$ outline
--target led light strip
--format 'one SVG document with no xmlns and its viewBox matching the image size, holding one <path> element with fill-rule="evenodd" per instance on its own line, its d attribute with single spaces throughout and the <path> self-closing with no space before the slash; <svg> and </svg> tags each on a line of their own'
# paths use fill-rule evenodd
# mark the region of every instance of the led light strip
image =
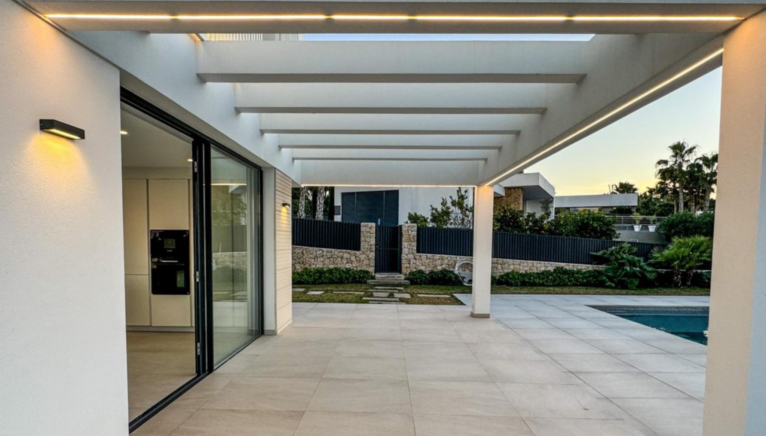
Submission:
<svg viewBox="0 0 766 436">
<path fill-rule="evenodd" d="M 649 16 L 469 16 L 427 15 L 375 15 L 353 14 L 303 14 L 271 15 L 267 14 L 257 15 L 184 15 L 120 14 L 79 14 L 55 13 L 45 15 L 51 19 L 106 20 L 142 20 L 165 21 L 177 20 L 184 21 L 321 21 L 325 20 L 348 21 L 460 21 L 497 22 L 563 22 L 567 21 L 580 22 L 680 22 L 741 21 L 743 17 L 733 16 L 663 16 L 659 15 Z"/>
<path fill-rule="evenodd" d="M 702 66 L 708 62 L 718 57 L 725 51 L 721 48 L 673 76 L 620 106 L 557 142 L 551 146 L 531 156 L 489 181 L 484 185 L 492 185 L 524 167 L 528 164 L 556 150 L 583 133 L 602 123 L 617 114 L 632 106 L 638 102 L 660 90 Z"/>
</svg>

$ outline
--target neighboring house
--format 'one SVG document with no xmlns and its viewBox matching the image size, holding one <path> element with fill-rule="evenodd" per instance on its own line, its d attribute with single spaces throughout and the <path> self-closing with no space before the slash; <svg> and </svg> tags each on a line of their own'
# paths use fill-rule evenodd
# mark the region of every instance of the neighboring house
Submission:
<svg viewBox="0 0 766 436">
<path fill-rule="evenodd" d="M 575 212 L 582 210 L 602 211 L 607 214 L 613 209 L 617 207 L 629 207 L 634 208 L 638 206 L 638 194 L 634 193 L 628 194 L 611 194 L 589 195 L 557 196 L 554 202 L 554 208 L 559 211 L 564 210 Z"/>
<path fill-rule="evenodd" d="M 407 222 L 408 213 L 418 213 L 426 216 L 430 215 L 431 205 L 438 208 L 443 198 L 456 197 L 457 187 L 404 187 L 395 189 L 362 187 L 335 187 L 334 208 L 335 221 L 354 222 L 370 222 L 382 225 L 399 225 Z M 520 210 L 541 213 L 543 200 L 554 200 L 555 188 L 540 173 L 514 175 L 495 186 L 495 205 L 508 204 Z M 473 187 L 460 187 L 468 190 L 469 203 L 473 203 Z"/>
</svg>

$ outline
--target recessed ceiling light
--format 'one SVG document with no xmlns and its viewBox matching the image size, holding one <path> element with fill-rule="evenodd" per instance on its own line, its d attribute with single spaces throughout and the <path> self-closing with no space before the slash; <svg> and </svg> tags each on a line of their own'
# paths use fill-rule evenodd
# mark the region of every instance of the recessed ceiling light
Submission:
<svg viewBox="0 0 766 436">
<path fill-rule="evenodd" d="M 127 131 L 123 130 L 121 130 L 120 133 L 121 135 L 125 136 L 129 134 Z"/>
<path fill-rule="evenodd" d="M 187 158 L 187 162 L 191 162 L 189 163 L 193 162 L 193 159 L 189 158 L 188 160 Z"/>
</svg>

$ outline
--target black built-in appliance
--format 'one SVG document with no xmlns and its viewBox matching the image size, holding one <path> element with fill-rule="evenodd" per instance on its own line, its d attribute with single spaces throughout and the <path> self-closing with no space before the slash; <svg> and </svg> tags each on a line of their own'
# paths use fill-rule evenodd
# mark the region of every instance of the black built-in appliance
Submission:
<svg viewBox="0 0 766 436">
<path fill-rule="evenodd" d="M 190 251 L 189 230 L 151 230 L 150 250 L 151 254 L 151 294 L 162 295 L 190 295 L 190 283 L 189 279 L 190 269 Z"/>
</svg>

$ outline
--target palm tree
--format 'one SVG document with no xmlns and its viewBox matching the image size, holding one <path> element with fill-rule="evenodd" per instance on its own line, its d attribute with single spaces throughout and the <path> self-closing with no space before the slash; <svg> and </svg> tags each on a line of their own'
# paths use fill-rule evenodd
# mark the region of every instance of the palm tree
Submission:
<svg viewBox="0 0 766 436">
<path fill-rule="evenodd" d="M 712 153 L 709 155 L 704 155 L 697 158 L 695 162 L 701 165 L 704 176 L 704 198 L 703 209 L 705 212 L 709 211 L 711 195 L 714 191 L 714 188 L 717 184 L 717 175 L 718 153 Z"/>
<path fill-rule="evenodd" d="M 310 188 L 302 187 L 300 188 L 299 205 L 298 210 L 297 217 L 302 219 L 306 217 L 306 205 L 307 201 L 311 199 L 311 193 Z"/>
<path fill-rule="evenodd" d="M 628 182 L 620 182 L 615 185 L 611 185 L 610 190 L 610 194 L 622 194 L 637 193 L 638 191 L 637 187 L 633 184 Z"/>
<path fill-rule="evenodd" d="M 326 193 L 329 193 L 324 186 L 322 186 L 317 188 L 316 203 L 315 220 L 324 220 L 325 202 Z"/>
<path fill-rule="evenodd" d="M 685 142 L 677 142 L 669 146 L 671 153 L 670 159 L 662 159 L 656 162 L 657 176 L 660 180 L 669 184 L 678 194 L 678 212 L 684 212 L 684 187 L 687 177 L 686 167 L 690 164 L 698 147 L 697 145 L 691 146 Z"/>
</svg>

